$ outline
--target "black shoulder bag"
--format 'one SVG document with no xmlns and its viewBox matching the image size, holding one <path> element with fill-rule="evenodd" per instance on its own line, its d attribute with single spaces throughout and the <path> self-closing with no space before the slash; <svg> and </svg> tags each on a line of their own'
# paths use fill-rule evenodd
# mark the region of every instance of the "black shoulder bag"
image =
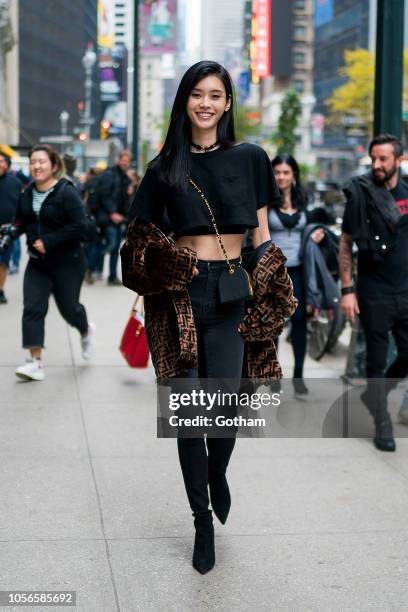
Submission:
<svg viewBox="0 0 408 612">
<path fill-rule="evenodd" d="M 238 264 L 231 264 L 223 242 L 218 230 L 214 216 L 210 205 L 206 197 L 202 191 L 189 176 L 189 182 L 202 198 L 207 208 L 219 243 L 227 264 L 227 269 L 221 273 L 218 284 L 220 304 L 230 304 L 239 301 L 253 299 L 253 290 L 250 277 L 246 270 L 242 266 L 242 257 L 240 256 Z"/>
</svg>

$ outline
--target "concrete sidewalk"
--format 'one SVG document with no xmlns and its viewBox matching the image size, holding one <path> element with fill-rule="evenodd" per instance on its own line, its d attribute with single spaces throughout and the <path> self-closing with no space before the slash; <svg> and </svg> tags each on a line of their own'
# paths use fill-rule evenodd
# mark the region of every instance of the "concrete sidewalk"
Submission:
<svg viewBox="0 0 408 612">
<path fill-rule="evenodd" d="M 378 453 L 369 439 L 238 439 L 229 472 L 233 503 L 227 525 L 216 524 L 216 568 L 204 577 L 191 568 L 193 525 L 179 468 L 175 441 L 156 439 L 156 414 L 147 403 L 154 386 L 153 370 L 131 371 L 116 348 L 133 300 L 131 292 L 101 283 L 83 289 L 82 300 L 97 328 L 97 352 L 91 364 L 81 362 L 78 333 L 66 326 L 52 301 L 46 324 L 46 380 L 41 383 L 19 383 L 12 372 L 26 357 L 20 348 L 21 293 L 22 275 L 9 278 L 6 289 L 10 304 L 1 307 L 0 396 L 0 590 L 75 590 L 78 612 L 236 611 L 408 611 L 408 441 L 400 438 L 396 454 Z M 344 370 L 345 349 L 340 347 L 337 355 L 326 357 L 321 364 L 307 361 L 307 376 L 338 377 Z M 290 375 L 290 346 L 282 339 L 281 354 L 285 372 Z M 31 611 L 70 608 L 40 607 L 0 608 Z"/>
</svg>

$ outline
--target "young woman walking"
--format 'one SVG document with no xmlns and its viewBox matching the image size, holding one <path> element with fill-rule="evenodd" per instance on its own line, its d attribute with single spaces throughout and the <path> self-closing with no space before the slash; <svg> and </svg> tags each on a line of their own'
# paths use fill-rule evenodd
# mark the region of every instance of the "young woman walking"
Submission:
<svg viewBox="0 0 408 612">
<path fill-rule="evenodd" d="M 258 146 L 235 142 L 233 115 L 233 90 L 230 76 L 222 66 L 214 62 L 202 61 L 191 67 L 182 78 L 176 95 L 166 140 L 158 157 L 151 163 L 137 192 L 130 212 L 131 224 L 122 254 L 122 269 L 130 268 L 128 285 L 125 274 L 124 284 L 145 295 L 146 329 L 157 377 L 208 378 L 235 379 L 238 387 L 243 367 L 245 340 L 258 340 L 248 345 L 246 371 L 249 377 L 279 377 L 280 371 L 270 333 L 271 328 L 280 331 L 285 317 L 291 314 L 295 306 L 281 251 L 270 244 L 266 210 L 280 199 L 267 154 Z M 225 523 L 232 503 L 225 473 L 235 444 L 235 438 L 206 437 L 177 437 L 179 458 L 189 502 L 193 513 L 196 532 L 192 565 L 201 573 L 207 573 L 215 564 L 213 520 L 209 504 L 221 523 Z M 253 244 L 260 256 L 252 274 L 255 298 L 248 313 L 244 295 L 226 305 L 220 280 L 227 270 L 239 273 L 241 251 L 246 230 L 251 230 Z M 157 229 L 170 225 L 175 243 Z M 263 321 L 265 328 L 260 329 L 254 320 Z"/>
<path fill-rule="evenodd" d="M 29 155 L 31 174 L 34 180 L 21 195 L 16 217 L 16 224 L 20 229 L 20 233 L 26 233 L 29 259 L 25 272 L 23 289 L 24 305 L 22 325 L 23 337 L 23 347 L 29 350 L 30 357 L 25 364 L 17 368 L 15 372 L 16 376 L 27 381 L 43 380 L 45 376 L 42 360 L 42 351 L 44 347 L 44 330 L 49 298 L 53 294 L 59 311 L 65 320 L 79 331 L 83 358 L 90 359 L 93 348 L 94 325 L 88 322 L 86 310 L 79 302 L 79 295 L 85 272 L 85 260 L 82 243 L 86 229 L 86 220 L 84 206 L 74 186 L 65 179 L 61 178 L 64 170 L 63 163 L 58 153 L 49 146 L 40 144 L 33 147 Z"/>
<path fill-rule="evenodd" d="M 303 378 L 303 371 L 307 341 L 307 314 L 305 300 L 305 291 L 301 257 L 301 251 L 303 231 L 310 219 L 306 210 L 307 196 L 300 183 L 300 171 L 296 160 L 290 155 L 283 154 L 275 157 L 271 162 L 277 184 L 282 197 L 269 208 L 268 219 L 271 238 L 282 250 L 287 259 L 286 266 L 293 284 L 294 295 L 298 301 L 298 306 L 291 318 L 291 329 L 290 336 L 294 357 L 293 385 L 296 395 L 304 395 L 309 392 Z M 317 228 L 310 237 L 318 243 L 324 236 L 323 230 Z"/>
</svg>

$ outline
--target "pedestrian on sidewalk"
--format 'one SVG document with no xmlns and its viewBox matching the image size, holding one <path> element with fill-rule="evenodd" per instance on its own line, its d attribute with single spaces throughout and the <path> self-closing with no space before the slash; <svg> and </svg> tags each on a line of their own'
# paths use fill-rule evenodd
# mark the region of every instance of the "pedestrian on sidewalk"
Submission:
<svg viewBox="0 0 408 612">
<path fill-rule="evenodd" d="M 117 275 L 117 265 L 119 254 L 120 245 L 124 236 L 130 199 L 128 192 L 131 181 L 128 174 L 132 160 L 132 156 L 131 152 L 127 150 L 123 150 L 119 155 L 119 159 L 115 165 L 107 169 L 98 180 L 98 188 L 99 204 L 97 216 L 98 225 L 103 229 L 103 234 L 106 240 L 106 253 L 110 254 L 109 268 L 108 285 L 114 286 L 122 284 Z"/>
<path fill-rule="evenodd" d="M 399 177 L 403 148 L 401 141 L 393 135 L 383 134 L 375 137 L 368 146 L 371 159 L 371 172 L 351 180 L 344 190 L 347 200 L 343 220 L 339 254 L 340 262 L 339 268 L 342 285 L 342 311 L 353 324 L 358 314 L 366 337 L 366 365 L 367 387 L 361 397 L 374 419 L 375 427 L 374 445 L 381 451 L 394 451 L 396 447 L 393 435 L 393 427 L 387 407 L 387 395 L 408 373 L 408 186 Z M 386 370 L 389 337 L 391 331 L 397 347 L 397 358 Z M 358 255 L 357 286 L 353 285 L 352 246 L 357 243 Z"/>
<path fill-rule="evenodd" d="M 9 266 L 9 275 L 18 274 L 20 265 L 21 255 L 21 243 L 20 238 L 16 238 L 12 243 L 12 247 Z M 19 180 L 22 184 L 24 189 L 31 181 L 30 177 L 25 174 L 21 168 L 15 169 L 14 170 L 12 166 L 10 173 Z"/>
<path fill-rule="evenodd" d="M 64 178 L 68 179 L 73 185 L 80 194 L 81 192 L 81 183 L 76 173 L 77 164 L 77 160 L 76 156 L 72 153 L 66 152 L 63 157 L 63 161 L 65 170 L 65 174 Z"/>
<path fill-rule="evenodd" d="M 97 280 L 102 280 L 103 274 L 104 254 L 106 250 L 106 238 L 104 235 L 104 228 L 98 227 L 98 234 L 95 240 L 88 242 L 85 247 L 86 258 L 87 262 L 85 276 L 85 282 L 91 285 Z M 96 219 L 98 218 L 99 208 L 100 203 L 98 193 L 98 186 L 103 170 L 92 167 L 88 169 L 81 193 L 83 202 L 89 215 Z"/>
<path fill-rule="evenodd" d="M 0 226 L 9 225 L 14 219 L 20 194 L 23 187 L 22 182 L 10 173 L 11 159 L 4 153 L 0 152 Z M 0 253 L 0 304 L 7 304 L 7 299 L 4 290 L 9 269 L 10 259 L 12 255 L 14 241 L 8 241 L 10 242 L 6 249 Z M 0 229 L 0 237 L 3 235 Z"/>
<path fill-rule="evenodd" d="M 25 380 L 43 380 L 45 376 L 41 357 L 44 346 L 44 328 L 50 294 L 54 296 L 58 309 L 65 320 L 79 331 L 83 358 L 90 359 L 93 350 L 94 334 L 94 325 L 88 322 L 87 314 L 83 305 L 78 302 L 85 271 L 85 261 L 82 242 L 86 229 L 85 209 L 76 189 L 70 182 L 63 178 L 64 168 L 60 155 L 48 145 L 39 144 L 33 147 L 29 155 L 31 173 L 33 181 L 20 196 L 15 223 L 21 232 L 26 234 L 29 259 L 25 272 L 23 289 L 24 305 L 22 324 L 23 340 L 23 347 L 29 350 L 30 356 L 26 364 L 19 367 L 15 372 L 16 376 Z"/>
<path fill-rule="evenodd" d="M 306 226 L 312 219 L 306 210 L 307 202 L 307 195 L 301 184 L 299 165 L 293 156 L 286 154 L 280 154 L 273 159 L 271 163 L 281 196 L 268 210 L 268 221 L 271 239 L 281 248 L 284 255 L 287 259 L 286 267 L 293 284 L 294 295 L 298 301 L 298 305 L 291 319 L 290 341 L 292 346 L 294 357 L 293 383 L 296 396 L 302 396 L 308 394 L 308 389 L 303 378 L 303 372 L 307 341 L 307 306 L 305 298 L 305 285 L 301 254 L 303 233 Z M 324 239 L 324 231 L 319 228 L 312 233 L 311 239 L 317 243 Z"/>
<path fill-rule="evenodd" d="M 280 199 L 267 153 L 254 144 L 236 143 L 233 118 L 233 94 L 231 76 L 217 62 L 203 61 L 192 66 L 183 76 L 174 101 L 168 133 L 160 154 L 151 162 L 136 194 L 129 216 L 136 219 L 130 226 L 122 254 L 122 269 L 135 264 L 128 281 L 136 291 L 145 296 L 146 331 L 157 378 L 228 379 L 239 390 L 243 366 L 249 377 L 279 378 L 281 374 L 272 338 L 281 332 L 285 318 L 291 315 L 295 307 L 291 284 L 284 267 L 285 260 L 279 248 L 269 242 L 267 207 Z M 182 437 L 179 429 L 178 448 L 180 464 L 196 531 L 193 556 L 193 567 L 203 575 L 215 565 L 214 532 L 210 506 L 221 523 L 225 523 L 230 510 L 231 501 L 226 472 L 235 444 L 235 433 L 228 437 Z M 254 300 L 246 312 L 249 286 L 227 304 L 224 281 L 230 276 L 239 279 L 241 251 L 246 230 L 250 230 L 254 247 L 252 277 L 255 289 Z M 159 230 L 166 212 L 175 238 L 175 243 Z M 244 362 L 245 343 L 247 358 Z"/>
</svg>

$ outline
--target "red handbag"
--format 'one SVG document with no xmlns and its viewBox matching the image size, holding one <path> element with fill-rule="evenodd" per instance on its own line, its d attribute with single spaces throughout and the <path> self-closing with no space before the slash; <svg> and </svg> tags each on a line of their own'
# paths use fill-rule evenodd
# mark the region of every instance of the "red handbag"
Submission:
<svg viewBox="0 0 408 612">
<path fill-rule="evenodd" d="M 138 297 L 133 306 L 130 316 L 123 333 L 119 349 L 130 367 L 135 368 L 144 368 L 148 366 L 149 353 L 149 349 L 146 336 L 144 324 L 144 317 L 136 308 L 139 297 Z"/>
</svg>

